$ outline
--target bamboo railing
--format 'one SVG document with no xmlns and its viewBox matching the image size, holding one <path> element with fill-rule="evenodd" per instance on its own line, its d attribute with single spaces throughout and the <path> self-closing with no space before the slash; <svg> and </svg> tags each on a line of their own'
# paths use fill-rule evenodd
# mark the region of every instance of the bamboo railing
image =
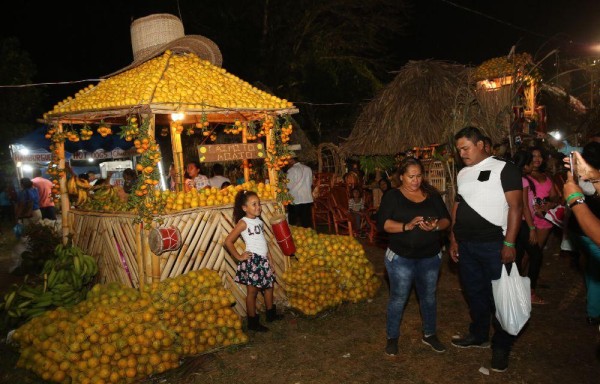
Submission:
<svg viewBox="0 0 600 384">
<path fill-rule="evenodd" d="M 159 256 L 152 253 L 148 243 L 148 234 L 151 229 L 134 223 L 135 215 L 127 213 L 105 213 L 89 211 L 70 210 L 70 222 L 74 243 L 96 259 L 99 267 L 98 283 L 119 282 L 127 286 L 142 288 L 147 284 L 188 273 L 190 271 L 205 268 L 217 271 L 221 276 L 224 286 L 232 292 L 237 304 L 234 308 L 240 316 L 246 316 L 246 287 L 234 282 L 237 265 L 236 259 L 230 255 L 224 246 L 225 237 L 229 234 L 234 225 L 232 221 L 232 205 L 215 207 L 188 209 L 163 216 L 164 222 L 160 227 L 176 227 L 180 230 L 182 244 L 181 248 L 175 251 L 165 252 Z M 273 201 L 263 201 L 262 206 L 262 217 L 265 222 L 265 234 L 273 261 L 277 281 L 274 292 L 275 302 L 286 305 L 285 284 L 282 279 L 283 274 L 290 266 L 290 259 L 281 252 L 271 228 L 271 218 L 282 211 L 280 204 Z M 240 253 L 244 250 L 244 244 L 240 237 L 235 245 Z M 258 307 L 264 307 L 263 299 L 259 294 Z"/>
</svg>

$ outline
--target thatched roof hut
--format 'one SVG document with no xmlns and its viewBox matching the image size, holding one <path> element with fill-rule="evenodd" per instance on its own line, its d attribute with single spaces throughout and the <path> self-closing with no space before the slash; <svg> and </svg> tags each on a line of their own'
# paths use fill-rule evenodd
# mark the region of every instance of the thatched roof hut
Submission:
<svg viewBox="0 0 600 384">
<path fill-rule="evenodd" d="M 300 145 L 301 149 L 296 151 L 295 152 L 301 162 L 310 163 L 316 163 L 318 158 L 317 151 L 316 147 L 312 144 L 307 135 L 305 131 L 293 120 L 293 128 L 289 144 L 292 145 L 296 144 Z"/>
<path fill-rule="evenodd" d="M 348 139 L 340 146 L 347 155 L 392 155 L 415 146 L 424 146 L 436 143 L 446 142 L 455 129 L 456 118 L 461 112 L 456 110 L 468 89 L 468 74 L 465 66 L 442 61 L 426 60 L 422 61 L 411 61 L 400 70 L 393 81 L 382 90 L 361 112 Z"/>
</svg>

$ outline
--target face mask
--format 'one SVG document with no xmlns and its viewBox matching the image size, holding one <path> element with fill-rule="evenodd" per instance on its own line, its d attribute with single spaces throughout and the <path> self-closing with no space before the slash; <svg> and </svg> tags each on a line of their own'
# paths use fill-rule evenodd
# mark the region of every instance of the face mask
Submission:
<svg viewBox="0 0 600 384">
<path fill-rule="evenodd" d="M 578 183 L 581 188 L 582 188 L 584 195 L 589 196 L 594 195 L 596 192 L 594 185 L 591 182 L 582 180 L 580 179 Z"/>
</svg>

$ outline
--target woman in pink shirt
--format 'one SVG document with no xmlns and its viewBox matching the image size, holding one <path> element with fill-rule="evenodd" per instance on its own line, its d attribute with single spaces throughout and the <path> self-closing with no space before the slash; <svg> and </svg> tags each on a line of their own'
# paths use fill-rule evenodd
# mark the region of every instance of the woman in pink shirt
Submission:
<svg viewBox="0 0 600 384">
<path fill-rule="evenodd" d="M 517 238 L 516 245 L 516 262 L 521 274 L 530 277 L 531 299 L 532 304 L 544 304 L 546 303 L 536 292 L 537 283 L 542 264 L 543 254 L 542 250 L 538 244 L 537 229 L 534 222 L 535 213 L 533 207 L 534 193 L 531 188 L 535 188 L 533 180 L 530 175 L 531 171 L 532 155 L 529 151 L 520 150 L 513 157 L 513 161 L 516 166 L 521 169 L 523 190 L 522 196 L 524 205 L 522 221 Z M 528 258 L 528 263 L 524 263 L 524 257 L 526 251 Z"/>
<path fill-rule="evenodd" d="M 530 204 L 534 212 L 533 223 L 536 228 L 536 232 L 538 244 L 543 251 L 550 233 L 554 225 L 543 217 L 549 209 L 556 207 L 559 198 L 553 185 L 552 179 L 545 173 L 545 160 L 544 153 L 541 148 L 534 147 L 529 150 L 532 155 L 531 172 L 527 177 L 532 181 L 532 185 L 529 191 L 533 194 Z"/>
</svg>

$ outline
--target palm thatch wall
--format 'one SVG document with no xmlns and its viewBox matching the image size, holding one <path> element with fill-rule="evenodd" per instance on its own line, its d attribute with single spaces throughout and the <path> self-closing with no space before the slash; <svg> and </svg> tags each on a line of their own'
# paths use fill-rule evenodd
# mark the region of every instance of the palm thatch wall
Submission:
<svg viewBox="0 0 600 384">
<path fill-rule="evenodd" d="M 415 146 L 425 146 L 430 144 L 447 142 L 452 133 L 466 124 L 472 114 L 470 110 L 474 104 L 473 95 L 469 85 L 469 71 L 465 66 L 443 61 L 426 60 L 422 61 L 410 61 L 399 71 L 394 80 L 381 91 L 361 112 L 349 137 L 340 147 L 347 155 L 392 155 Z"/>
</svg>

